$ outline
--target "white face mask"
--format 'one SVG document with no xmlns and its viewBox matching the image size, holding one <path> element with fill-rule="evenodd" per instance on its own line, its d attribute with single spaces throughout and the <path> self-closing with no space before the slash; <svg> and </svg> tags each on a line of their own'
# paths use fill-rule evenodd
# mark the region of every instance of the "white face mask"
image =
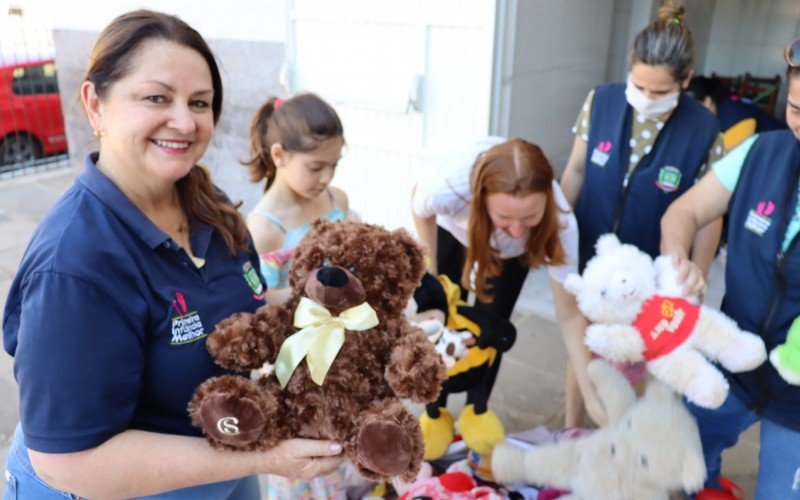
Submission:
<svg viewBox="0 0 800 500">
<path fill-rule="evenodd" d="M 627 86 L 625 92 L 627 102 L 641 115 L 648 119 L 655 119 L 675 108 L 678 104 L 679 92 L 675 91 L 657 99 L 652 99 L 648 97 L 633 84 L 630 75 L 627 80 Z"/>
</svg>

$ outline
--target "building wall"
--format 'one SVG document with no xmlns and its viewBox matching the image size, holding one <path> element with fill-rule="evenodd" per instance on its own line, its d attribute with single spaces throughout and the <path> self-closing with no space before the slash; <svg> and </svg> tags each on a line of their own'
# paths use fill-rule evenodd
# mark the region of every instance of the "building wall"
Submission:
<svg viewBox="0 0 800 500">
<path fill-rule="evenodd" d="M 244 200 L 243 211 L 255 204 L 261 194 L 261 188 L 248 182 L 245 168 L 237 162 L 248 155 L 248 130 L 251 118 L 257 107 L 270 94 L 282 95 L 278 80 L 283 61 L 286 31 L 286 10 L 283 0 L 236 0 L 227 4 L 217 4 L 218 12 L 197 8 L 196 3 L 184 0 L 167 0 L 152 6 L 164 12 L 175 13 L 199 31 L 209 43 L 218 60 L 225 92 L 222 115 L 210 147 L 204 158 L 216 182 L 235 200 Z M 100 28 L 122 13 L 142 6 L 140 2 L 120 1 L 112 3 L 88 0 L 78 10 L 64 2 L 55 2 L 53 6 L 53 34 L 71 161 L 74 166 L 79 167 L 85 155 L 96 148 L 78 96 L 78 90 L 86 69 L 87 59 Z"/>
<path fill-rule="evenodd" d="M 521 137 L 540 145 L 551 160 L 557 171 L 562 170 L 573 141 L 571 129 L 580 107 L 590 89 L 605 81 L 614 19 L 614 0 L 597 0 L 590 2 L 578 0 L 499 0 L 505 7 L 502 61 L 498 69 L 501 76 L 497 79 L 499 108 L 495 132 L 507 136 Z"/>
<path fill-rule="evenodd" d="M 748 71 L 755 76 L 773 76 L 778 73 L 785 80 L 785 63 L 783 59 L 783 48 L 785 43 L 795 36 L 800 35 L 800 3 L 796 0 L 725 0 L 716 2 L 713 13 L 713 22 L 704 70 L 708 75 L 712 72 L 728 76 L 743 74 Z M 786 85 L 784 80 L 776 109 L 776 115 L 783 117 L 785 103 Z"/>
</svg>

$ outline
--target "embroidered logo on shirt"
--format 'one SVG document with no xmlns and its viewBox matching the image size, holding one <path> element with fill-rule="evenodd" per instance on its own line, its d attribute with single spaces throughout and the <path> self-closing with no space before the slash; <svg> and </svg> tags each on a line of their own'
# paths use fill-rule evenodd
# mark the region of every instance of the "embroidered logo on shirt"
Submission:
<svg viewBox="0 0 800 500">
<path fill-rule="evenodd" d="M 255 299 L 260 300 L 264 298 L 264 286 L 260 279 L 256 270 L 249 261 L 244 263 L 243 268 L 243 276 L 250 287 L 253 291 Z"/>
<path fill-rule="evenodd" d="M 761 236 L 768 230 L 771 225 L 771 219 L 769 216 L 775 211 L 775 204 L 771 201 L 762 201 L 757 204 L 756 209 L 751 209 L 745 222 L 744 227 L 759 236 Z"/>
<path fill-rule="evenodd" d="M 611 141 L 600 141 L 595 149 L 593 150 L 591 158 L 591 162 L 601 167 L 604 167 L 610 159 L 610 155 L 609 153 L 612 148 L 612 144 Z"/>
<path fill-rule="evenodd" d="M 661 168 L 658 175 L 658 179 L 655 184 L 658 188 L 667 193 L 676 191 L 680 185 L 682 174 L 678 168 L 673 166 L 666 166 Z"/>
<path fill-rule="evenodd" d="M 172 326 L 171 330 L 172 334 L 170 345 L 176 346 L 191 343 L 207 336 L 204 329 L 198 313 L 195 310 L 190 312 L 184 296 L 181 292 L 175 292 L 172 306 L 178 315 L 172 318 Z"/>
</svg>

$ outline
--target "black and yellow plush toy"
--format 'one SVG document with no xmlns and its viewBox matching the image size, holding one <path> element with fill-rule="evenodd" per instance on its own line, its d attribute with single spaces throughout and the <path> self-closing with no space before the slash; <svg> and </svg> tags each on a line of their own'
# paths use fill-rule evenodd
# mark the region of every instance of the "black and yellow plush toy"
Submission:
<svg viewBox="0 0 800 500">
<path fill-rule="evenodd" d="M 414 294 L 415 309 L 412 320 L 425 330 L 448 367 L 448 377 L 442 384 L 442 389 L 438 400 L 426 405 L 426 410 L 420 419 L 425 448 L 424 460 L 434 460 L 442 456 L 447 450 L 454 437 L 455 425 L 453 417 L 446 407 L 448 394 L 467 392 L 466 405 L 457 422 L 458 429 L 467 446 L 481 455 L 489 454 L 496 443 L 504 440 L 505 436 L 503 426 L 496 414 L 487 406 L 489 395 L 489 383 L 494 365 L 498 360 L 498 354 L 506 351 L 514 344 L 517 329 L 507 319 L 499 317 L 487 311 L 466 305 L 461 299 L 461 289 L 443 274 L 437 278 L 427 272 Z"/>
</svg>

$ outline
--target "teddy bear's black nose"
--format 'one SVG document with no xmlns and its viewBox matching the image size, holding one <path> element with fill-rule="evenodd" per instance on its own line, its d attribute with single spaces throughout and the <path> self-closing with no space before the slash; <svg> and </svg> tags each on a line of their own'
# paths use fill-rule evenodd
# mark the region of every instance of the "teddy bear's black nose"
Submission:
<svg viewBox="0 0 800 500">
<path fill-rule="evenodd" d="M 339 288 L 344 286 L 349 282 L 346 273 L 340 268 L 327 266 L 329 267 L 324 267 L 318 270 L 317 275 L 317 280 L 322 284 L 329 287 Z"/>
</svg>

